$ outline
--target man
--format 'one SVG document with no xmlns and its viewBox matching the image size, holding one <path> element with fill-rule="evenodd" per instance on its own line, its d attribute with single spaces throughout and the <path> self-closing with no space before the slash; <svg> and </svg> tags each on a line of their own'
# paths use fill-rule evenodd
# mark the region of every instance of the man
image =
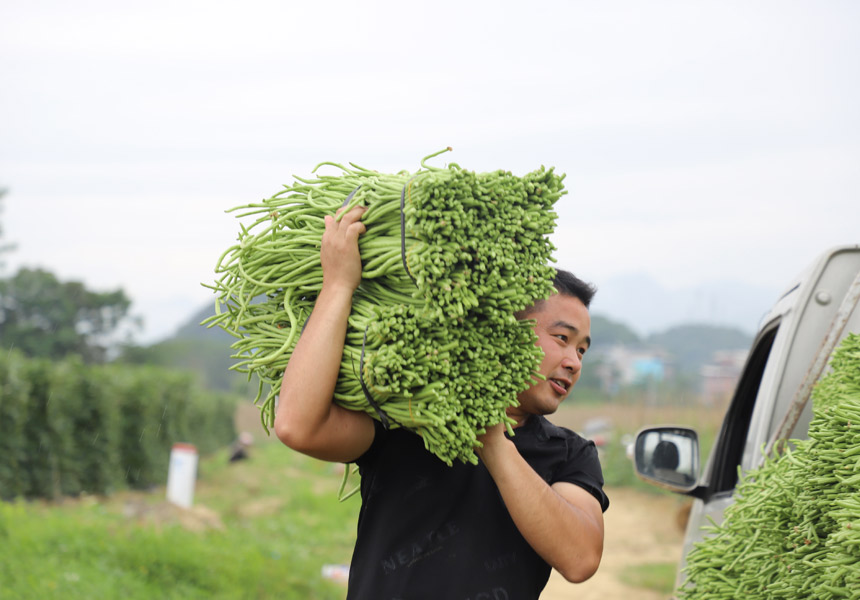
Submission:
<svg viewBox="0 0 860 600">
<path fill-rule="evenodd" d="M 253 436 L 248 432 L 242 432 L 237 440 L 233 444 L 231 447 L 230 454 L 228 460 L 230 463 L 248 459 L 249 457 L 249 450 L 253 443 Z"/>
<path fill-rule="evenodd" d="M 275 432 L 285 445 L 318 459 L 359 464 L 362 502 L 357 539 L 350 571 L 348 598 L 359 600 L 520 600 L 539 597 L 553 567 L 571 582 L 581 582 L 593 575 L 599 565 L 603 543 L 603 512 L 608 505 L 595 446 L 573 433 L 552 425 L 542 416 L 554 412 L 579 378 L 583 356 L 590 344 L 590 319 L 587 308 L 594 290 L 568 273 L 560 272 L 554 283 L 559 291 L 518 316 L 534 319 L 538 342 L 545 354 L 539 370 L 546 378 L 518 395 L 520 404 L 507 412 L 517 423 L 514 437 L 507 436 L 504 425 L 494 426 L 479 438 L 479 466 L 456 463 L 452 468 L 424 449 L 420 436 L 403 429 L 385 430 L 367 414 L 346 410 L 332 402 L 342 354 L 352 296 L 362 277 L 357 237 L 366 230 L 360 220 L 364 208 L 354 208 L 339 221 L 328 215 L 321 250 L 323 285 L 311 316 L 286 368 L 275 419 Z"/>
</svg>

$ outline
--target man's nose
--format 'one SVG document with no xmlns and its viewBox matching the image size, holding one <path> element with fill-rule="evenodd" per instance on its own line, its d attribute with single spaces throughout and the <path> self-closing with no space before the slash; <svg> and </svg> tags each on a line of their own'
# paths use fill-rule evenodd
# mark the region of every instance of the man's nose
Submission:
<svg viewBox="0 0 860 600">
<path fill-rule="evenodd" d="M 582 364 L 581 358 L 577 352 L 572 354 L 567 354 L 564 358 L 562 363 L 562 367 L 567 370 L 574 374 L 580 371 Z"/>
</svg>

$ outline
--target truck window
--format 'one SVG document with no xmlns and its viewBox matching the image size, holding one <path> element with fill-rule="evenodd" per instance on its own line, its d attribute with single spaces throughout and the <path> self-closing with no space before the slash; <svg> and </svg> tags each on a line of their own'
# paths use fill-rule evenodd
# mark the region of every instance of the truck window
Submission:
<svg viewBox="0 0 860 600">
<path fill-rule="evenodd" d="M 778 321 L 759 337 L 759 341 L 750 353 L 747 363 L 723 422 L 722 428 L 713 452 L 711 474 L 707 492 L 710 495 L 731 491 L 735 488 L 738 478 L 738 468 L 741 462 L 752 415 L 762 378 L 778 329 Z"/>
</svg>

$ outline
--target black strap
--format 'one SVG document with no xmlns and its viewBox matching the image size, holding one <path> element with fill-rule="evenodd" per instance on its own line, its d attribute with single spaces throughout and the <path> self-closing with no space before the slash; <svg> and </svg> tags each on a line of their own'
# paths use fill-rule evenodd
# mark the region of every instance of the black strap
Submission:
<svg viewBox="0 0 860 600">
<path fill-rule="evenodd" d="M 341 208 L 345 207 L 352 199 L 357 192 L 362 186 L 360 185 L 353 190 L 347 196 L 341 206 Z"/>
<path fill-rule="evenodd" d="M 371 406 L 376 412 L 383 427 L 387 430 L 390 428 L 388 417 L 374 400 L 363 379 L 363 371 L 365 348 L 367 333 L 367 327 L 364 333 L 360 358 L 359 369 L 359 380 L 366 399 Z"/>
</svg>

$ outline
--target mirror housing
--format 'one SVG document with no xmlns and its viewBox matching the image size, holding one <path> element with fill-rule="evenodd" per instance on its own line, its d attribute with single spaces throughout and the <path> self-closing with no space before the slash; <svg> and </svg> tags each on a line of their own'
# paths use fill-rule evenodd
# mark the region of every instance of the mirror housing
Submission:
<svg viewBox="0 0 860 600">
<path fill-rule="evenodd" d="M 637 433 L 634 445 L 633 459 L 635 471 L 640 478 L 657 486 L 673 491 L 687 494 L 694 493 L 698 485 L 700 464 L 698 436 L 696 431 L 690 428 L 675 426 L 646 427 Z"/>
</svg>

